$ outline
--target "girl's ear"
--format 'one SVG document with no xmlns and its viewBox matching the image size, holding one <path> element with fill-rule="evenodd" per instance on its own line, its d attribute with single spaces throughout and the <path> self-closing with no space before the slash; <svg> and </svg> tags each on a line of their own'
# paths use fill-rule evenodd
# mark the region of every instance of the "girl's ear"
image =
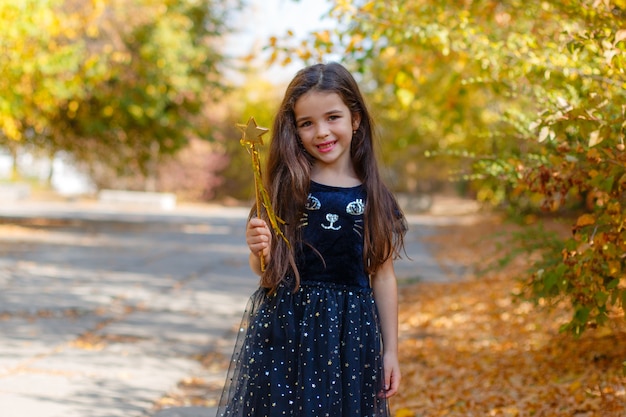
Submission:
<svg viewBox="0 0 626 417">
<path fill-rule="evenodd" d="M 361 115 L 358 113 L 354 113 L 352 117 L 352 123 L 353 131 L 356 131 L 358 128 L 360 124 L 361 119 Z"/>
</svg>

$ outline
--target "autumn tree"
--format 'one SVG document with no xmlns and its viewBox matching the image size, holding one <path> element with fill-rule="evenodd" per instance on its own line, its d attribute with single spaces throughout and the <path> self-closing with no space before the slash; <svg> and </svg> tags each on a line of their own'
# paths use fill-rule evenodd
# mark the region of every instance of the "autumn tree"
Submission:
<svg viewBox="0 0 626 417">
<path fill-rule="evenodd" d="M 529 228 L 520 241 L 521 249 L 540 256 L 526 280 L 530 298 L 553 300 L 567 298 L 574 309 L 572 320 L 562 328 L 579 335 L 587 326 L 605 323 L 612 310 L 626 306 L 626 226 L 626 154 L 624 150 L 626 75 L 624 71 L 626 38 L 626 1 L 599 0 L 526 2 L 518 0 L 503 2 L 488 0 L 441 2 L 432 0 L 400 1 L 334 1 L 328 16 L 337 20 L 339 30 L 313 33 L 307 41 L 293 45 L 290 38 L 274 40 L 274 60 L 289 60 L 298 57 L 308 63 L 323 60 L 329 53 L 346 57 L 344 62 L 362 74 L 362 84 L 381 113 L 381 125 L 389 131 L 384 141 L 386 152 L 398 158 L 400 177 L 411 178 L 416 159 L 425 151 L 443 165 L 442 155 L 457 156 L 455 176 L 470 182 L 479 199 L 510 208 L 513 215 L 540 210 L 562 215 L 564 208 L 582 210 L 572 223 L 572 237 L 564 239 Z"/>
<path fill-rule="evenodd" d="M 226 59 L 220 45 L 222 37 L 228 30 L 228 13 L 240 6 L 239 0 L 226 1 L 204 0 L 200 1 L 178 0 L 159 2 L 144 0 L 130 2 L 119 0 L 30 0 L 16 3 L 1 0 L 0 25 L 10 30 L 0 57 L 5 91 L 9 91 L 1 108 L 0 126 L 5 144 L 32 138 L 54 151 L 65 150 L 90 166 L 96 183 L 102 186 L 112 186 L 112 179 L 135 178 L 139 181 L 128 181 L 129 187 L 154 189 L 158 164 L 163 156 L 171 155 L 184 147 L 190 137 L 210 139 L 212 127 L 201 117 L 206 105 L 219 99 L 225 87 L 221 73 Z"/>
<path fill-rule="evenodd" d="M 46 148 L 49 143 L 51 119 L 58 111 L 59 106 L 83 97 L 84 84 L 81 80 L 81 67 L 85 62 L 85 44 L 83 39 L 88 38 L 89 23 L 93 17 L 88 14 L 69 15 L 59 9 L 61 2 L 53 0 L 27 0 L 20 2 L 0 0 L 0 24 L 3 28 L 0 40 L 0 110 L 0 145 L 7 148 L 16 158 L 18 148 L 30 145 Z"/>
</svg>

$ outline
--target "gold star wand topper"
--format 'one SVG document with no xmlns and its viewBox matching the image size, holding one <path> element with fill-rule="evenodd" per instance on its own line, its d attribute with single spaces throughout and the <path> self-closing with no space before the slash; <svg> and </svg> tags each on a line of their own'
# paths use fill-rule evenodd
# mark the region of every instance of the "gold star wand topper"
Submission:
<svg viewBox="0 0 626 417">
<path fill-rule="evenodd" d="M 240 140 L 241 145 L 245 147 L 251 155 L 255 184 L 255 192 L 257 217 L 261 219 L 261 206 L 265 210 L 268 219 L 276 235 L 281 237 L 289 246 L 289 243 L 279 227 L 279 223 L 284 224 L 284 221 L 277 217 L 272 208 L 270 197 L 263 183 L 259 154 L 256 145 L 263 145 L 262 135 L 266 134 L 269 129 L 260 127 L 256 124 L 254 117 L 250 117 L 246 125 L 242 124 L 236 124 L 237 128 L 242 132 L 242 136 Z M 261 271 L 265 271 L 265 262 L 264 257 L 260 254 L 261 267 Z"/>
</svg>

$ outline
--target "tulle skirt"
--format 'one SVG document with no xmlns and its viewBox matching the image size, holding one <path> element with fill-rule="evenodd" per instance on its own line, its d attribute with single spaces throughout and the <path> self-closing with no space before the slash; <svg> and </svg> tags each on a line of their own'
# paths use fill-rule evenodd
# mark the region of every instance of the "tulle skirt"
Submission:
<svg viewBox="0 0 626 417">
<path fill-rule="evenodd" d="M 226 382 L 217 413 L 217 417 L 273 417 L 277 416 L 308 417 L 389 417 L 388 403 L 381 395 L 384 383 L 380 325 L 371 289 L 337 284 L 305 281 L 295 293 L 286 285 L 280 286 L 274 294 L 269 295 L 266 289 L 259 289 L 251 296 L 242 321 Z"/>
</svg>

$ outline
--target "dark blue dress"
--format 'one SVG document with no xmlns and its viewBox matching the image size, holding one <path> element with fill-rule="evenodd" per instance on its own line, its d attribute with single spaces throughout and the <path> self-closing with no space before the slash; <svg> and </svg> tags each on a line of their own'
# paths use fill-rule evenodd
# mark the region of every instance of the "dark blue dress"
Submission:
<svg viewBox="0 0 626 417">
<path fill-rule="evenodd" d="M 304 417 L 389 417 L 387 401 L 379 396 L 384 384 L 380 326 L 369 280 L 363 265 L 363 216 L 366 198 L 363 187 L 341 188 L 312 183 L 305 212 L 301 222 L 303 241 L 297 259 L 302 285 L 295 293 L 288 280 L 273 295 L 261 288 L 253 294 L 246 309 L 217 415 L 221 417 L 276 417 L 281 416 Z"/>
</svg>

